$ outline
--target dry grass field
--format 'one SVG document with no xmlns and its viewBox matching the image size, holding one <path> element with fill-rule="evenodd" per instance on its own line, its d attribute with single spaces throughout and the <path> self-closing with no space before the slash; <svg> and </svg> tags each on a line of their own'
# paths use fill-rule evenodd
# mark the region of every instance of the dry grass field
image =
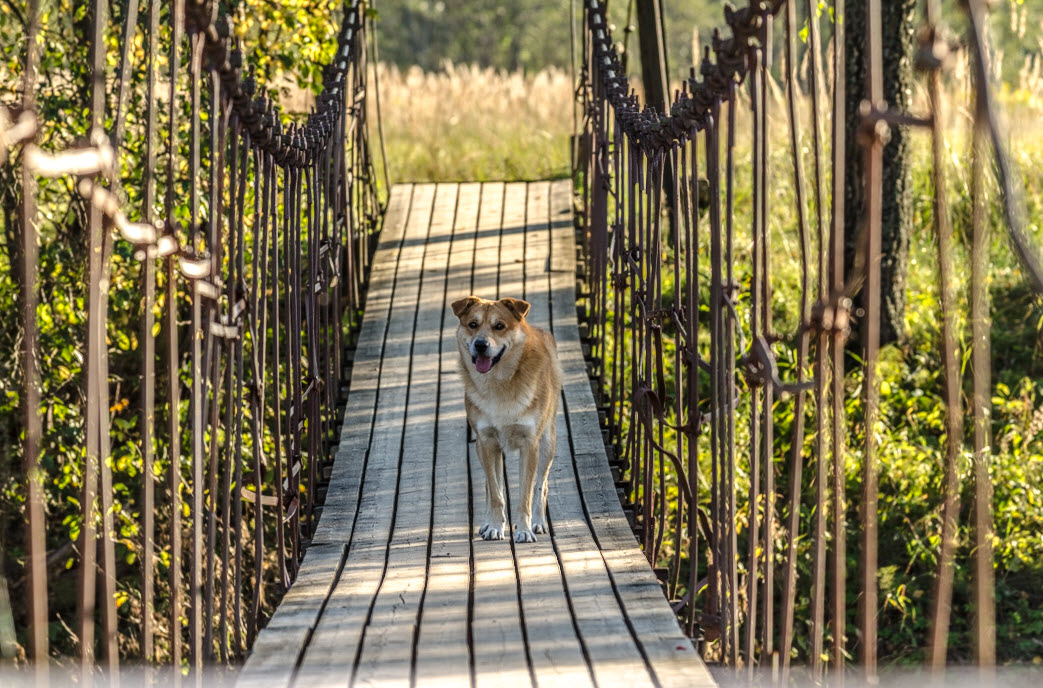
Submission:
<svg viewBox="0 0 1043 688">
<path fill-rule="evenodd" d="M 447 181 L 530 180 L 568 177 L 570 164 L 569 141 L 572 125 L 572 88 L 568 72 L 553 68 L 530 74 L 446 63 L 438 72 L 425 72 L 416 67 L 404 70 L 381 63 L 377 73 L 391 183 L 398 181 Z M 371 123 L 376 123 L 375 100 L 370 99 Z"/>
</svg>

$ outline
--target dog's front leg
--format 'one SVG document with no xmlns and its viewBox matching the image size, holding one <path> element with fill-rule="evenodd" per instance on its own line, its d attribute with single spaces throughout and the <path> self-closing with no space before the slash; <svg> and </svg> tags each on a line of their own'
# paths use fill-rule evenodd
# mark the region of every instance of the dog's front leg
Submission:
<svg viewBox="0 0 1043 688">
<path fill-rule="evenodd" d="M 539 441 L 535 437 L 533 441 L 519 451 L 520 491 L 516 516 L 514 520 L 515 527 L 514 542 L 535 542 L 537 538 L 532 527 L 532 516 L 533 494 L 539 460 Z"/>
<path fill-rule="evenodd" d="M 506 519 L 502 452 L 499 442 L 495 437 L 482 433 L 477 438 L 477 449 L 486 477 L 486 500 L 487 512 L 485 521 L 479 530 L 479 535 L 486 540 L 502 540 L 506 527 Z"/>
</svg>

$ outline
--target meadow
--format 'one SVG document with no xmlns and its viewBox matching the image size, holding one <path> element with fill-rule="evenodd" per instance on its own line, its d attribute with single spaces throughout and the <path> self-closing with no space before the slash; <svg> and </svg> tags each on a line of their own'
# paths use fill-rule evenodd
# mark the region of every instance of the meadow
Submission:
<svg viewBox="0 0 1043 688">
<path fill-rule="evenodd" d="M 528 180 L 562 178 L 570 174 L 569 138 L 572 128 L 572 84 L 567 71 L 552 67 L 534 73 L 514 72 L 445 62 L 440 70 L 431 73 L 414 67 L 404 69 L 381 63 L 371 83 L 378 85 L 390 178 L 395 181 L 429 182 L 450 181 Z M 376 99 L 369 100 L 373 140 L 376 144 Z"/>
</svg>

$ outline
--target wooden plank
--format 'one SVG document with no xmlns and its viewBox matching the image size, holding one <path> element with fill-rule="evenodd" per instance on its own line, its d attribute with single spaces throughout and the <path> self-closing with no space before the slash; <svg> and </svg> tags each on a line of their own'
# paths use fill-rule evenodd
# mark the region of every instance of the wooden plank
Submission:
<svg viewBox="0 0 1043 688">
<path fill-rule="evenodd" d="M 626 625 L 626 621 L 612 589 L 603 558 L 594 541 L 587 523 L 574 474 L 563 404 L 558 406 L 558 443 L 549 481 L 548 508 L 552 524 L 554 549 L 575 625 L 598 685 L 654 686 L 644 661 Z M 553 244 L 560 244 L 561 231 L 572 232 L 571 213 L 551 217 L 551 183 L 545 183 L 534 192 L 530 186 L 526 259 L 526 293 L 531 303 L 534 322 L 547 323 L 555 330 L 557 320 L 576 317 L 574 307 L 564 313 L 551 313 L 550 272 L 555 270 Z M 574 270 L 574 261 L 565 267 L 570 275 Z"/>
<path fill-rule="evenodd" d="M 399 259 L 394 293 L 381 364 L 377 407 L 364 478 L 361 503 L 343 572 L 331 594 L 298 670 L 297 681 L 309 686 L 344 685 L 352 672 L 367 616 L 384 575 L 402 446 L 408 386 L 409 364 L 420 285 L 420 274 L 435 189 L 434 185 L 416 185 Z"/>
<path fill-rule="evenodd" d="M 548 267 L 551 255 L 548 215 L 550 186 L 549 182 L 530 182 L 528 186 L 526 204 L 526 224 L 524 266 L 525 294 L 532 307 L 527 318 L 530 323 L 548 330 L 552 329 L 550 307 Z"/>
<path fill-rule="evenodd" d="M 362 324 L 347 404 L 327 497 L 327 504 L 296 581 L 284 597 L 268 625 L 259 633 L 251 652 L 237 679 L 237 684 L 244 686 L 288 685 L 298 660 L 316 624 L 322 604 L 330 593 L 334 578 L 344 556 L 344 543 L 350 538 L 362 473 L 365 447 L 368 443 L 375 409 L 376 392 L 380 369 L 379 353 L 384 339 L 385 323 L 390 309 L 399 255 L 412 195 L 411 185 L 398 185 L 392 189 L 371 271 L 365 318 Z"/>
<path fill-rule="evenodd" d="M 526 687 L 532 686 L 528 659 L 522 632 L 517 577 L 510 548 L 512 541 L 508 539 L 485 541 L 473 531 L 472 547 L 473 553 L 472 570 L 473 590 L 471 630 L 474 671 L 474 684 L 477 688 Z M 484 498 L 483 486 L 484 474 L 474 443 L 469 443 L 468 450 L 475 508 L 475 527 L 480 519 L 478 515 L 484 513 L 484 507 L 479 505 Z"/>
<path fill-rule="evenodd" d="M 516 573 L 509 540 L 485 541 L 472 532 L 472 566 L 473 590 L 471 635 L 476 688 L 500 688 L 531 685 L 528 660 L 523 639 Z M 475 253 L 472 292 L 486 298 L 496 298 L 501 260 L 500 251 L 507 246 L 501 243 L 500 231 L 503 225 L 505 186 L 499 183 L 483 184 Z M 478 458 L 475 443 L 470 443 L 469 451 L 475 527 L 485 517 L 484 471 Z"/>
<path fill-rule="evenodd" d="M 575 318 L 574 259 L 570 182 L 395 187 L 375 263 L 338 456 L 324 514 L 298 580 L 261 636 L 240 678 L 244 684 L 287 685 L 303 652 L 296 683 L 326 685 L 365 684 L 467 685 L 484 686 L 547 685 L 713 685 L 713 681 L 681 631 L 619 508 L 587 379 Z M 469 292 L 490 298 L 518 295 L 533 304 L 529 319 L 539 326 L 553 325 L 566 375 L 565 408 L 559 412 L 559 442 L 548 496 L 553 537 L 526 544 L 477 539 L 475 520 L 484 517 L 484 474 L 473 445 L 468 445 L 455 342 L 456 319 L 446 305 Z M 517 466 L 508 471 L 510 496 L 518 495 Z"/>
<path fill-rule="evenodd" d="M 578 334 L 578 325 L 569 313 L 575 313 L 574 272 L 567 269 L 567 256 L 574 257 L 574 235 L 560 230 L 552 233 L 553 250 L 561 260 L 554 265 L 566 268 L 552 274 L 552 305 L 555 315 L 556 332 L 560 332 L 559 353 L 565 371 L 565 394 L 573 443 L 575 465 L 590 523 L 618 597 L 644 655 L 660 686 L 715 686 L 711 676 L 680 627 L 644 557 L 619 506 L 598 425 L 597 411 L 586 375 Z M 564 217 L 570 207 L 570 189 L 558 181 L 551 189 L 551 218 Z"/>
<path fill-rule="evenodd" d="M 554 544 L 550 535 L 537 535 L 537 542 L 514 544 L 515 558 L 520 587 L 527 643 L 537 686 L 541 687 L 566 686 L 577 688 L 593 685 L 592 675 L 577 635 Z M 547 268 L 550 255 L 550 239 L 547 217 L 549 186 L 548 182 L 532 182 L 527 187 L 523 265 L 524 296 L 531 306 L 527 319 L 535 326 L 550 329 L 550 304 Z M 567 447 L 568 440 L 563 421 L 559 427 L 558 441 Z M 513 467 L 512 496 L 518 495 L 518 467 Z M 504 252 L 504 261 L 518 261 L 513 253 Z"/>
<path fill-rule="evenodd" d="M 439 184 L 436 189 L 434 207 L 426 240 L 411 356 L 405 428 L 393 530 L 387 556 L 386 570 L 366 626 L 354 682 L 359 685 L 408 684 L 412 673 L 414 632 L 419 619 L 420 604 L 427 577 L 428 545 L 430 539 L 435 431 L 437 422 L 442 318 L 445 302 L 446 274 L 456 201 L 456 184 Z"/>
<path fill-rule="evenodd" d="M 472 524 L 470 519 L 466 419 L 456 343 L 458 321 L 449 307 L 452 302 L 469 295 L 481 186 L 473 183 L 459 185 L 455 225 L 450 252 L 441 339 L 440 382 L 436 455 L 434 463 L 434 497 L 428 577 L 420 616 L 416 655 L 415 677 L 418 685 L 453 687 L 470 684 L 470 655 L 468 639 L 468 610 Z"/>
<path fill-rule="evenodd" d="M 498 258 L 499 266 L 499 277 L 497 298 L 513 297 L 522 298 L 524 289 L 524 271 L 526 228 L 525 221 L 527 185 L 524 181 L 506 184 L 504 191 L 503 224 L 501 236 L 501 246 Z"/>
<path fill-rule="evenodd" d="M 550 261 L 550 271 L 574 274 L 575 268 L 575 238 L 572 211 L 572 188 L 570 180 L 558 180 L 550 183 L 550 196 L 548 213 L 551 230 L 552 251 Z"/>
<path fill-rule="evenodd" d="M 604 559 L 593 538 L 583 510 L 566 433 L 562 431 L 563 440 L 559 444 L 549 480 L 548 504 L 557 554 L 560 560 L 574 617 L 598 686 L 617 685 L 648 687 L 655 685 L 638 647 L 627 626 L 625 617 L 614 592 Z M 567 428 L 563 407 L 559 412 L 559 427 Z"/>
<path fill-rule="evenodd" d="M 500 247 L 500 235 L 503 206 L 504 183 L 484 183 L 481 188 L 481 194 L 477 233 L 475 239 L 475 249 L 472 269 L 471 292 L 483 298 L 495 298 L 499 274 L 499 265 L 498 254 Z"/>
<path fill-rule="evenodd" d="M 576 267 L 575 254 L 576 245 L 572 213 L 572 189 L 570 180 L 559 180 L 550 183 L 550 197 L 548 213 L 551 230 L 552 249 L 551 254 L 551 272 L 563 272 L 574 276 Z M 575 293 L 573 284 L 572 302 L 575 306 Z M 564 287 L 565 281 L 558 281 L 558 286 Z M 564 291 L 557 296 L 568 296 Z"/>
</svg>

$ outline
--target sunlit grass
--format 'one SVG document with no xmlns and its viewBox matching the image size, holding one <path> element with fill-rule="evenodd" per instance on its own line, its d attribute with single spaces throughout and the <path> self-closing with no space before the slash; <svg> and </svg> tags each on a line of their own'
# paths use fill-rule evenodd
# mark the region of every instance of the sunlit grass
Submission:
<svg viewBox="0 0 1043 688">
<path fill-rule="evenodd" d="M 570 174 L 569 140 L 572 128 L 572 88 L 569 74 L 554 67 L 531 74 L 447 63 L 437 72 L 425 72 L 417 68 L 403 70 L 383 64 L 377 67 L 382 117 L 391 182 L 521 180 L 563 178 Z M 376 123 L 376 100 L 369 99 L 371 122 Z M 375 126 L 371 131 L 374 148 L 378 146 Z"/>
</svg>

